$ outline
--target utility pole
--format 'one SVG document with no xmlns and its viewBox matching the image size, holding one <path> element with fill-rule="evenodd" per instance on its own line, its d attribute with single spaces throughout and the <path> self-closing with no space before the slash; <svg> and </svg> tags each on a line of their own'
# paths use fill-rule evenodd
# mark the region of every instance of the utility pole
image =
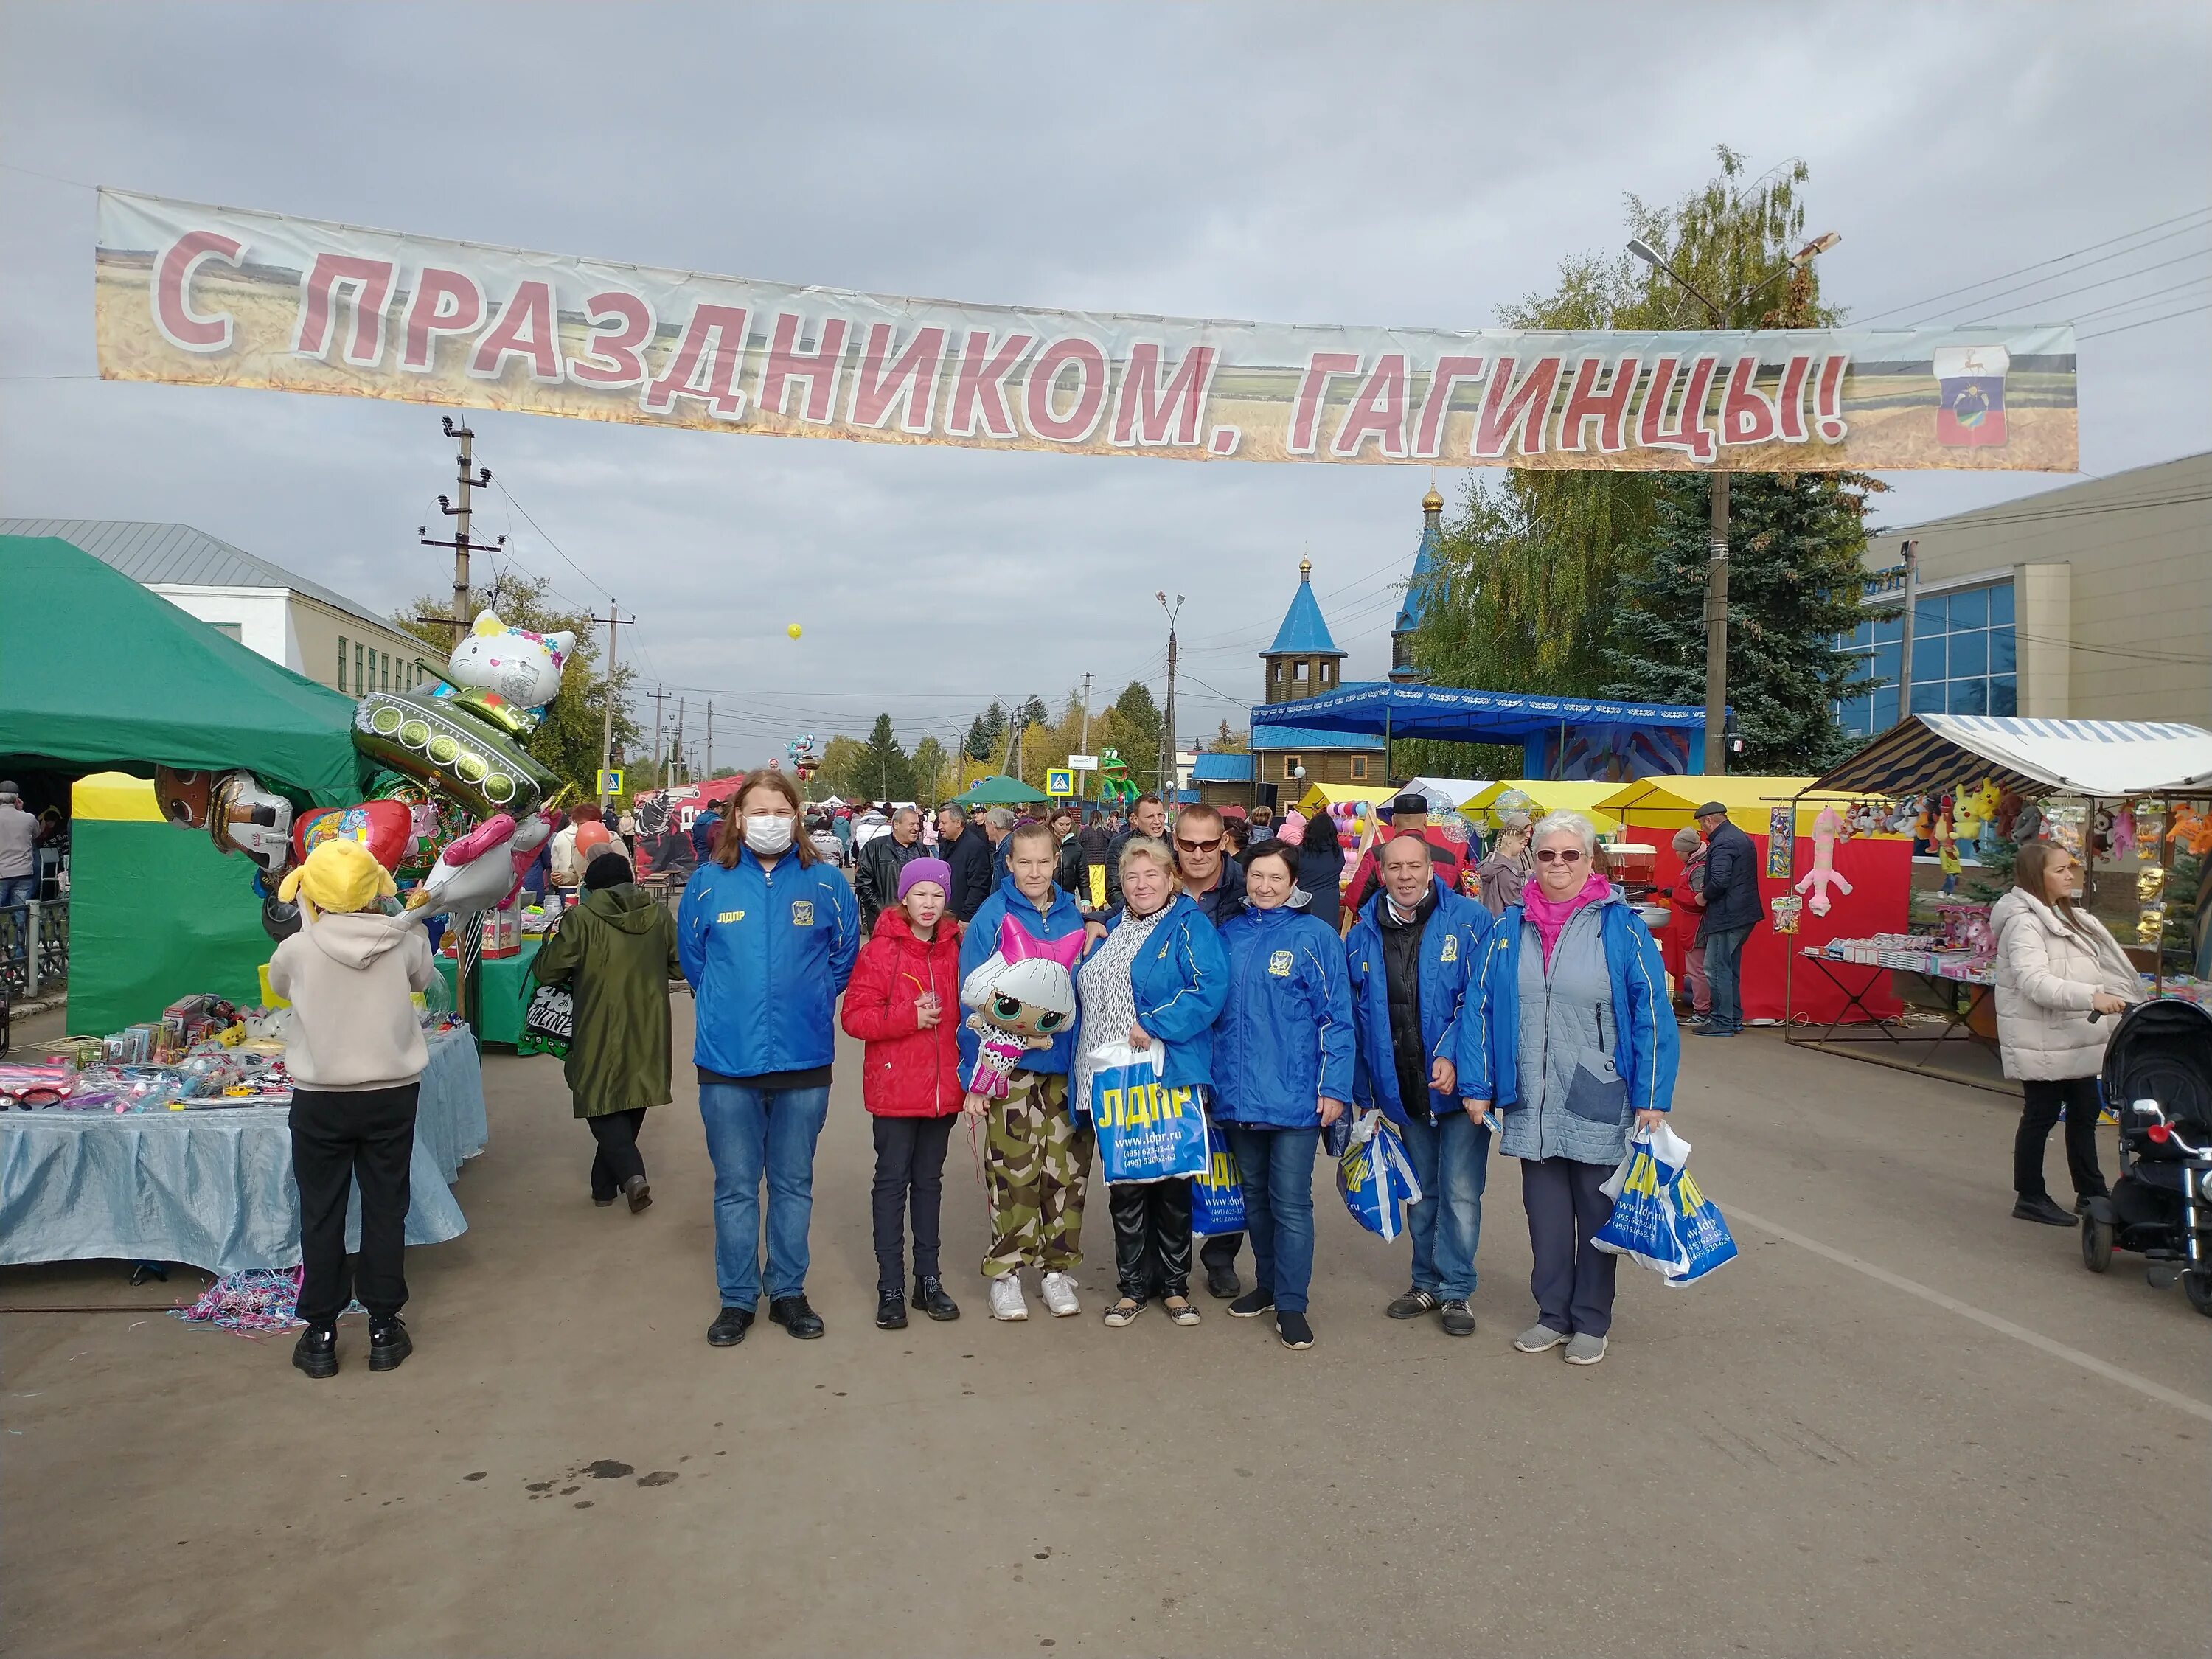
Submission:
<svg viewBox="0 0 2212 1659">
<path fill-rule="evenodd" d="M 1901 628 L 1898 714 L 1899 723 L 1910 718 L 1913 671 L 1913 658 L 1917 588 L 1917 539 L 1904 539 L 1900 550 L 1904 569 L 1903 582 L 1904 605 Z"/>
<path fill-rule="evenodd" d="M 635 625 L 635 616 L 623 617 L 610 595 L 610 611 L 606 617 L 592 617 L 590 620 L 596 624 L 602 623 L 607 628 L 606 683 L 603 714 L 603 741 L 600 783 L 604 784 L 605 772 L 612 768 L 612 720 L 615 691 L 613 681 L 617 659 L 617 628 L 624 625 Z M 603 815 L 611 798 L 603 787 L 597 795 Z"/>
<path fill-rule="evenodd" d="M 712 746 L 714 706 L 710 699 L 706 705 L 706 722 L 703 764 L 702 776 L 711 780 L 714 775 L 712 760 Z"/>
<path fill-rule="evenodd" d="M 1083 678 L 1082 712 L 1082 738 L 1079 752 L 1089 754 L 1088 726 L 1089 723 L 1089 702 L 1092 680 L 1092 674 L 1087 671 Z"/>
<path fill-rule="evenodd" d="M 657 787 L 665 788 L 668 783 L 665 755 L 662 746 L 662 715 L 665 696 L 665 688 L 656 687 L 653 695 L 655 711 L 653 753 Z"/>
<path fill-rule="evenodd" d="M 472 474 L 472 430 L 465 425 L 458 426 L 449 415 L 442 419 L 444 434 L 458 440 L 457 473 L 458 501 L 441 494 L 436 498 L 443 514 L 456 519 L 455 535 L 450 541 L 428 538 L 426 526 L 418 526 L 418 539 L 422 544 L 452 548 L 455 556 L 451 617 L 419 620 L 447 620 L 453 631 L 453 645 L 457 649 L 472 624 L 470 554 L 472 547 L 483 547 L 490 551 L 503 548 L 507 538 L 502 535 L 489 544 L 471 541 L 471 489 L 489 486 L 492 476 L 487 468 L 477 468 Z"/>
<path fill-rule="evenodd" d="M 1169 795 L 1174 787 L 1176 744 L 1176 685 L 1178 661 L 1177 619 L 1185 598 L 1178 593 L 1171 607 L 1164 590 L 1158 592 L 1155 597 L 1170 618 L 1170 629 L 1167 656 L 1166 704 L 1164 712 L 1159 763 L 1159 789 L 1164 797 Z"/>
<path fill-rule="evenodd" d="M 674 749 L 675 763 L 679 781 L 689 781 L 689 757 L 684 747 L 685 725 L 685 700 L 679 695 L 678 720 L 676 724 Z"/>
</svg>

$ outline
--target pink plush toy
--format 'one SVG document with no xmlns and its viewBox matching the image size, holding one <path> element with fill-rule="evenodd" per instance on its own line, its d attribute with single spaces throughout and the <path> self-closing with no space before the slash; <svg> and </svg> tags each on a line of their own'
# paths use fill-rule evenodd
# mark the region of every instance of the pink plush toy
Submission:
<svg viewBox="0 0 2212 1659">
<path fill-rule="evenodd" d="M 1798 894 L 1812 893 L 1808 907 L 1814 916 L 1826 916 L 1832 907 L 1827 892 L 1832 884 L 1848 896 L 1853 890 L 1850 883 L 1833 869 L 1833 850 L 1836 842 L 1850 833 L 1846 823 L 1832 806 L 1825 807 L 1816 818 L 1812 831 L 1814 854 L 1813 868 L 1794 888 Z"/>
</svg>

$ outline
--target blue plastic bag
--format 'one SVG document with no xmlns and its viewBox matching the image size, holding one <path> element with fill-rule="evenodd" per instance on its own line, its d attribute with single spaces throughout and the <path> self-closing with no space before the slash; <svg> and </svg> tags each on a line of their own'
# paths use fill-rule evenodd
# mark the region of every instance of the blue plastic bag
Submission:
<svg viewBox="0 0 2212 1659">
<path fill-rule="evenodd" d="M 1626 1158 L 1601 1189 L 1614 1200 L 1613 1213 L 1592 1240 L 1599 1249 L 1631 1257 L 1659 1273 L 1668 1285 L 1692 1284 L 1737 1255 L 1737 1248 L 1721 1213 L 1686 1172 L 1691 1146 L 1665 1124 L 1652 1131 L 1637 1131 L 1631 1140 Z"/>
<path fill-rule="evenodd" d="M 1195 1235 L 1217 1236 L 1242 1232 L 1248 1224 L 1239 1165 L 1219 1126 L 1209 1122 L 1206 1127 L 1208 1161 L 1206 1171 L 1193 1182 L 1192 1226 Z"/>
<path fill-rule="evenodd" d="M 1423 1194 L 1396 1126 L 1377 1109 L 1361 1113 L 1351 1130 L 1351 1142 L 1338 1163 L 1338 1187 L 1352 1217 L 1362 1226 L 1386 1239 L 1395 1239 L 1403 1231 L 1405 1208 L 1421 1201 Z"/>
<path fill-rule="evenodd" d="M 1207 1128 L 1200 1090 L 1189 1085 L 1170 1087 L 1158 1080 L 1164 1049 L 1157 1042 L 1146 1051 L 1133 1051 L 1125 1043 L 1113 1043 L 1092 1051 L 1097 1065 L 1091 1089 L 1091 1114 L 1100 1176 L 1109 1185 L 1204 1176 L 1209 1168 Z"/>
</svg>

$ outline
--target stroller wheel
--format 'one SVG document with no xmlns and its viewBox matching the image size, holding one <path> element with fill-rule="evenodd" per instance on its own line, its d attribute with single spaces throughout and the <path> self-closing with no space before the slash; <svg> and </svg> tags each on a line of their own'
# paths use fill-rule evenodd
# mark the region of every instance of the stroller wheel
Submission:
<svg viewBox="0 0 2212 1659">
<path fill-rule="evenodd" d="M 2082 1218 L 2081 1244 L 2083 1262 L 2087 1270 L 2099 1274 L 2106 1273 L 2110 1266 L 2114 1247 L 2115 1229 L 2111 1222 L 2099 1220 L 2090 1214 Z"/>
<path fill-rule="evenodd" d="M 2194 1269 L 2183 1274 L 2183 1284 L 2185 1296 L 2192 1307 L 2202 1315 L 2212 1318 L 2212 1272 Z"/>
</svg>

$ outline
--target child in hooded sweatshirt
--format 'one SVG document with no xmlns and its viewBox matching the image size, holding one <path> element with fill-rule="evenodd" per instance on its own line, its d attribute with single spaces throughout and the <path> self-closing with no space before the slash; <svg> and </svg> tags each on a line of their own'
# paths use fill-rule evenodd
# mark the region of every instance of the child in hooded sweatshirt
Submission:
<svg viewBox="0 0 2212 1659">
<path fill-rule="evenodd" d="M 377 901 L 396 894 L 392 878 L 361 843 L 338 838 L 320 844 L 280 884 L 279 897 L 300 904 L 301 928 L 278 945 L 268 970 L 271 990 L 293 1006 L 286 1060 L 295 1086 L 289 1119 L 295 1175 L 300 1195 L 303 1276 L 296 1311 L 307 1325 L 292 1362 L 312 1378 L 329 1377 L 338 1370 L 335 1322 L 356 1293 L 370 1314 L 370 1370 L 392 1370 L 411 1353 L 411 1340 L 398 1315 L 407 1298 L 402 1260 L 419 1084 L 428 1054 L 410 994 L 428 988 L 436 969 L 417 918 L 383 915 Z M 349 1283 L 344 1231 L 349 1189 L 357 1178 L 362 1200 L 359 1266 L 353 1285 Z"/>
<path fill-rule="evenodd" d="M 842 1006 L 842 1028 L 865 1042 L 864 1103 L 873 1120 L 877 1160 L 873 1189 L 873 1227 L 879 1277 L 878 1328 L 902 1329 L 908 1324 L 903 1273 L 905 1220 L 910 1206 L 915 1248 L 915 1304 L 933 1321 L 957 1320 L 960 1310 L 942 1285 L 939 1268 L 941 1176 L 953 1119 L 965 1100 L 958 1056 L 961 925 L 946 908 L 953 881 L 948 864 L 926 856 L 910 860 L 898 872 L 898 907 L 884 909 L 859 956 Z"/>
</svg>

